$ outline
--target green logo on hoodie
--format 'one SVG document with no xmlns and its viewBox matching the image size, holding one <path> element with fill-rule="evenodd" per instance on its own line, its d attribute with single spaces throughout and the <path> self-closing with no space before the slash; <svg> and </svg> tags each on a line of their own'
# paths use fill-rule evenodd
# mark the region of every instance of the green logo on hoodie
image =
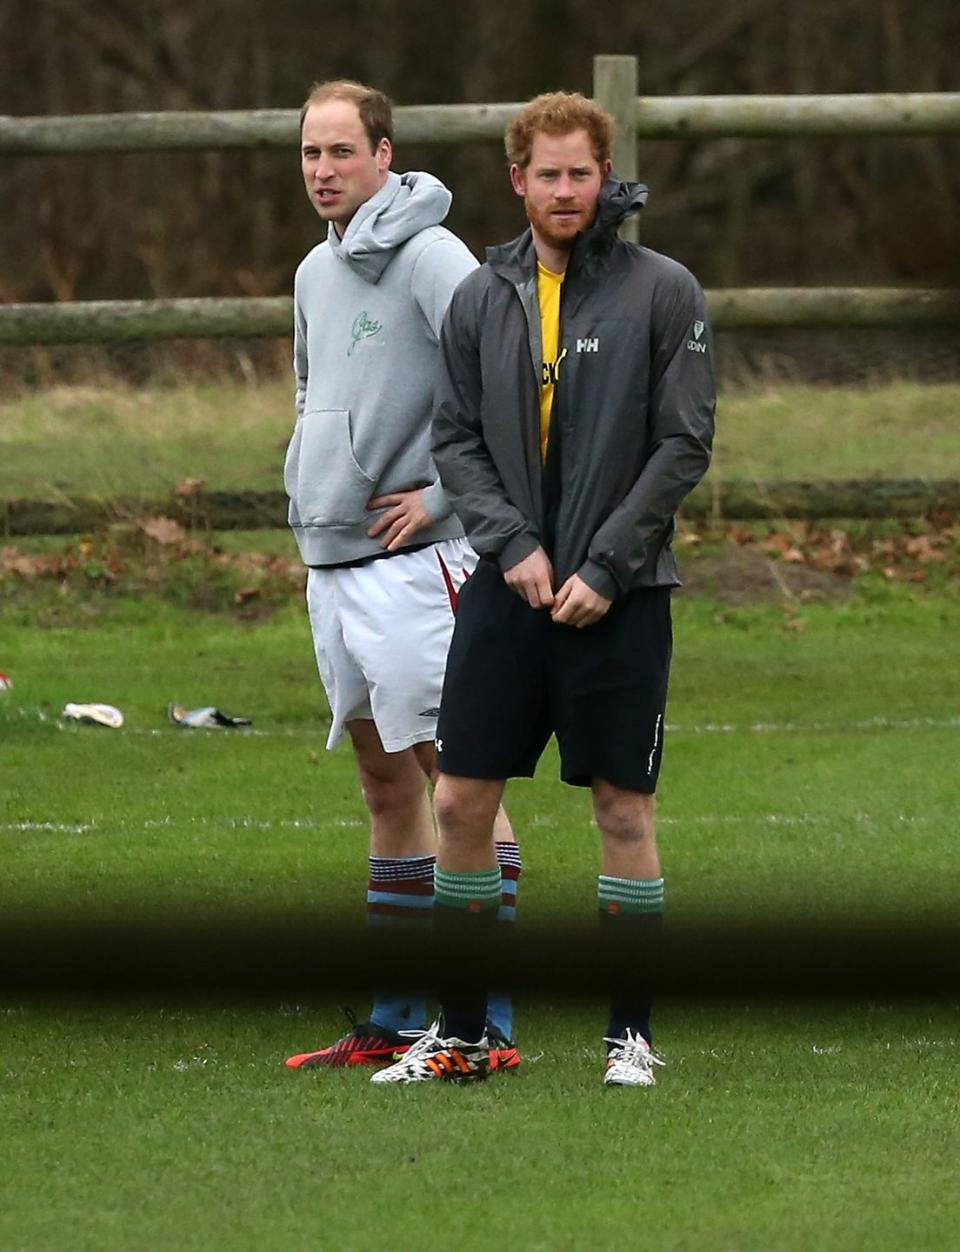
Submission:
<svg viewBox="0 0 960 1252">
<path fill-rule="evenodd" d="M 351 329 L 352 342 L 347 351 L 348 356 L 352 355 L 353 351 L 361 340 L 370 338 L 378 334 L 383 328 L 380 322 L 370 319 L 365 311 L 361 311 L 354 320 Z"/>
</svg>

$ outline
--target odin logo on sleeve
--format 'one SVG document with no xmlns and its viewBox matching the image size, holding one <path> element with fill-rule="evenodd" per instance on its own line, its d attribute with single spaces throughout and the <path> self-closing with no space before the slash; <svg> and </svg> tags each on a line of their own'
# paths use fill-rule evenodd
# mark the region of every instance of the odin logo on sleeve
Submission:
<svg viewBox="0 0 960 1252">
<path fill-rule="evenodd" d="M 707 343 L 701 341 L 702 336 L 706 327 L 702 320 L 698 320 L 693 322 L 693 337 L 686 342 L 686 348 L 691 351 L 699 353 L 706 353 L 707 349 Z"/>
</svg>

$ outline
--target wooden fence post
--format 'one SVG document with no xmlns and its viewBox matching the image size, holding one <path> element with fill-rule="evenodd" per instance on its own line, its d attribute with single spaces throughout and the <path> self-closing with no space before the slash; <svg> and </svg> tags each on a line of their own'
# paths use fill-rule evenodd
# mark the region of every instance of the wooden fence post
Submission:
<svg viewBox="0 0 960 1252">
<path fill-rule="evenodd" d="M 636 100 L 638 93 L 638 62 L 634 55 L 595 55 L 593 61 L 594 99 L 614 118 L 615 130 L 613 149 L 614 170 L 623 180 L 634 181 L 637 177 L 637 151 Z M 638 236 L 638 224 L 635 216 L 625 222 L 620 230 L 621 238 L 636 243 Z"/>
</svg>

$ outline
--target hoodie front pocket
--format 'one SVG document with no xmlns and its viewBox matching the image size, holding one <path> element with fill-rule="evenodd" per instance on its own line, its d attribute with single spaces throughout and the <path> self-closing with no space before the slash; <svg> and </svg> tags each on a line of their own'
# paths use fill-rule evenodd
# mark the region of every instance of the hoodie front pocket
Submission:
<svg viewBox="0 0 960 1252">
<path fill-rule="evenodd" d="M 365 519 L 374 481 L 356 461 L 352 446 L 349 410 L 331 410 L 311 410 L 304 414 L 300 423 L 294 498 L 301 523 L 316 526 L 339 526 L 354 525 Z"/>
</svg>

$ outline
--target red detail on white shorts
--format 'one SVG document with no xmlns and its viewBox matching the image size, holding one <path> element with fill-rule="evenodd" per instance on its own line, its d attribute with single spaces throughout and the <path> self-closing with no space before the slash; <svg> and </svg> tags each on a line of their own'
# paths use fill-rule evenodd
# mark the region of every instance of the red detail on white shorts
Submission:
<svg viewBox="0 0 960 1252">
<path fill-rule="evenodd" d="M 447 566 L 438 550 L 436 554 L 446 588 L 451 607 L 452 614 L 456 615 L 458 599 L 458 593 Z"/>
</svg>

